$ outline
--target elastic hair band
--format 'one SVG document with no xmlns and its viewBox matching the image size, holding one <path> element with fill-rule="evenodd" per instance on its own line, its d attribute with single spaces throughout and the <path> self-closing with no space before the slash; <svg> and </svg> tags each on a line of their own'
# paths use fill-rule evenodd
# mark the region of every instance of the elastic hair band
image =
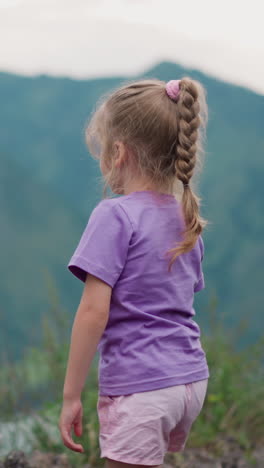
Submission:
<svg viewBox="0 0 264 468">
<path fill-rule="evenodd" d="M 176 102 L 180 92 L 180 88 L 179 85 L 181 80 L 171 80 L 166 83 L 165 87 L 167 95 L 174 101 Z"/>
</svg>

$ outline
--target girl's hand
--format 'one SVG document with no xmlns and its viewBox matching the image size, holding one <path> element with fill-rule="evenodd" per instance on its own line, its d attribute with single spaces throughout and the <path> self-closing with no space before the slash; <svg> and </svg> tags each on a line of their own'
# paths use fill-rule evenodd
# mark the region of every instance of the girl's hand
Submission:
<svg viewBox="0 0 264 468">
<path fill-rule="evenodd" d="M 59 421 L 59 427 L 61 434 L 62 440 L 65 446 L 76 452 L 84 452 L 84 447 L 80 444 L 76 444 L 73 440 L 71 434 L 72 425 L 76 436 L 82 436 L 82 421 L 83 411 L 82 404 L 80 399 L 74 400 L 66 400 L 64 399 L 61 413 Z"/>
</svg>

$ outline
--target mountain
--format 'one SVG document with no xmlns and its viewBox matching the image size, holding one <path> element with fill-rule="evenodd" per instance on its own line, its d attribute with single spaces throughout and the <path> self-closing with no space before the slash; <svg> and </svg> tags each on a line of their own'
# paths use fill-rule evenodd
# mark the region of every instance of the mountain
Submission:
<svg viewBox="0 0 264 468">
<path fill-rule="evenodd" d="M 28 174 L 27 169 L 16 162 L 8 154 L 1 154 L 0 161 L 1 169 L 0 174 L 0 220 L 1 230 L 0 234 L 2 249 L 0 271 L 1 278 L 0 289 L 1 302 L 0 317 L 1 322 L 0 337 L 0 353 L 8 351 L 12 357 L 20 357 L 27 344 L 37 343 L 40 335 L 40 318 L 52 309 L 54 302 L 54 283 L 62 294 L 62 304 L 66 305 L 70 301 L 77 299 L 71 279 L 65 272 L 65 265 L 85 220 L 88 215 L 88 210 L 85 216 L 81 215 L 49 186 L 32 179 Z"/>
<path fill-rule="evenodd" d="M 92 209 L 101 198 L 101 188 L 98 184 L 100 173 L 97 162 L 88 155 L 84 140 L 84 127 L 98 99 L 103 93 L 125 81 L 123 77 L 105 79 L 77 80 L 47 76 L 28 77 L 2 72 L 0 78 L 1 113 L 0 118 L 0 185 L 2 259 L 0 267 L 1 283 L 1 304 L 0 317 L 2 321 L 0 352 L 7 346 L 17 358 L 25 346 L 38 338 L 40 318 L 50 306 L 48 278 L 52 278 L 58 289 L 61 301 L 71 314 L 75 313 L 82 285 L 67 272 L 66 264 L 74 250 Z M 245 88 L 215 79 L 196 70 L 188 69 L 172 63 L 162 62 L 139 77 L 156 77 L 164 80 L 177 79 L 186 75 L 199 80 L 206 87 L 209 110 L 205 163 L 200 179 L 199 192 L 202 198 L 202 215 L 212 223 L 203 232 L 205 253 L 203 264 L 206 288 L 196 295 L 197 320 L 205 330 L 208 323 L 207 306 L 212 296 L 217 295 L 217 316 L 223 317 L 229 327 L 235 325 L 242 317 L 249 321 L 244 342 L 255 341 L 261 332 L 263 302 L 262 281 L 264 274 L 262 201 L 264 193 L 262 182 L 264 145 L 263 126 L 264 97 Z"/>
</svg>

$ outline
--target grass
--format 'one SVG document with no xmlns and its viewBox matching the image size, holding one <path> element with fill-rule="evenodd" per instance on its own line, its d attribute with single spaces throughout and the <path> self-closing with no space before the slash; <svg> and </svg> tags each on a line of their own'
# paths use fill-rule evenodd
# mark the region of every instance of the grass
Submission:
<svg viewBox="0 0 264 468">
<path fill-rule="evenodd" d="M 100 452 L 98 438 L 99 425 L 96 408 L 98 387 L 97 386 L 97 358 L 88 376 L 82 399 L 84 411 L 83 422 L 83 435 L 79 438 L 72 436 L 85 447 L 85 454 L 72 452 L 62 444 L 57 426 L 62 402 L 62 391 L 67 361 L 71 326 L 68 313 L 60 307 L 57 300 L 49 319 L 45 318 L 42 322 L 42 341 L 39 348 L 29 348 L 20 363 L 10 363 L 6 356 L 2 357 L 2 364 L 0 374 L 0 403 L 2 419 L 15 421 L 19 414 L 30 414 L 35 418 L 33 433 L 35 438 L 32 444 L 32 449 L 36 448 L 44 452 L 66 453 L 73 466 L 80 467 L 87 462 L 93 466 L 103 466 L 105 460 L 99 458 Z M 209 333 L 202 333 L 202 345 L 206 353 L 210 374 L 207 393 L 202 411 L 194 423 L 187 443 L 187 447 L 205 447 L 218 454 L 221 449 L 222 436 L 232 436 L 248 453 L 257 444 L 264 443 L 263 429 L 264 425 L 264 374 L 263 369 L 264 339 L 260 339 L 257 343 L 238 350 L 237 345 L 238 340 L 246 329 L 247 324 L 243 321 L 233 329 L 227 330 L 222 321 L 216 314 L 216 298 L 212 297 L 208 305 Z"/>
</svg>

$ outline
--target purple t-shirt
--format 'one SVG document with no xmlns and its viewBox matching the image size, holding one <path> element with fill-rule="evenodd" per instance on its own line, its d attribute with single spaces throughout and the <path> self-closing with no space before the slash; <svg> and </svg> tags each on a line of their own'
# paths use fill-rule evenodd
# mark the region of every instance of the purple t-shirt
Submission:
<svg viewBox="0 0 264 468">
<path fill-rule="evenodd" d="M 204 245 L 201 235 L 192 250 L 180 255 L 173 264 L 171 272 L 167 272 L 169 256 L 164 253 L 180 239 L 180 233 L 184 226 L 180 203 L 173 195 L 149 191 L 135 191 L 130 194 L 101 200 L 93 210 L 76 249 L 67 267 L 76 277 L 85 282 L 87 272 L 101 279 L 112 287 L 112 292 L 108 322 L 98 345 L 99 358 L 99 395 L 124 395 L 136 392 L 147 391 L 200 380 L 210 377 L 205 353 L 201 346 L 199 325 L 192 319 L 196 312 L 193 307 L 194 293 L 205 287 L 204 278 L 201 264 L 204 252 Z"/>
</svg>

